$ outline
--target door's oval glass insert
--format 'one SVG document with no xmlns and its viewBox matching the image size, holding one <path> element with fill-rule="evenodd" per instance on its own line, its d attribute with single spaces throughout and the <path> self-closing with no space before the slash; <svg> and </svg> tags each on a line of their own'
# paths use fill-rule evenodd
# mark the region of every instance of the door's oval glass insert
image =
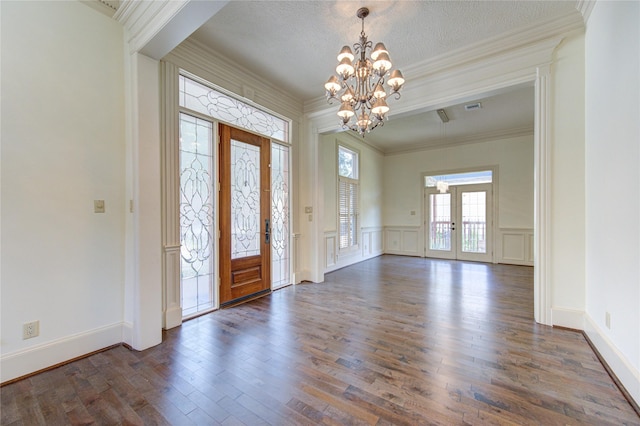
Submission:
<svg viewBox="0 0 640 426">
<path fill-rule="evenodd" d="M 260 181 L 260 148 L 256 146 L 232 139 L 231 146 L 231 258 L 236 259 L 260 254 L 261 241 L 260 236 L 261 225 L 260 220 L 260 198 L 261 194 Z"/>
</svg>

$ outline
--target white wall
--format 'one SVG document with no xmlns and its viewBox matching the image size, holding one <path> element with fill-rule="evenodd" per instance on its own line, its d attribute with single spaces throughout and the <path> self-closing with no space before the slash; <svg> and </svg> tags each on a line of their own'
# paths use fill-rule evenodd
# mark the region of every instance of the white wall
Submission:
<svg viewBox="0 0 640 426">
<path fill-rule="evenodd" d="M 498 178 L 497 186 L 498 216 L 494 230 L 499 233 L 500 229 L 525 230 L 533 230 L 533 136 L 530 135 L 479 143 L 427 150 L 386 156 L 384 160 L 384 227 L 413 227 L 415 232 L 421 225 L 423 210 L 422 196 L 423 192 L 422 174 L 427 173 L 497 166 Z M 413 255 L 423 255 L 421 250 Z M 401 247 L 397 247 L 401 252 L 406 250 Z M 418 243 L 420 249 L 423 243 Z"/>
<path fill-rule="evenodd" d="M 384 226 L 403 225 L 420 226 L 421 215 L 410 216 L 410 212 L 414 210 L 418 212 L 422 211 L 422 182 L 421 177 L 424 172 L 433 172 L 492 166 L 499 166 L 499 191 L 498 195 L 500 202 L 498 209 L 499 217 L 498 226 L 509 228 L 533 228 L 533 139 L 532 135 L 486 142 L 385 156 L 384 165 Z"/>
<path fill-rule="evenodd" d="M 346 132 L 321 136 L 319 149 L 323 168 L 323 201 L 321 215 L 315 218 L 321 223 L 325 238 L 325 272 L 355 263 L 382 253 L 382 230 L 383 180 L 382 176 L 383 164 L 383 155 L 378 151 L 357 138 Z M 337 246 L 337 228 L 338 224 L 337 211 L 337 147 L 339 143 L 359 153 L 360 159 L 359 168 L 360 198 L 360 235 L 359 250 L 356 254 L 340 255 Z"/>
<path fill-rule="evenodd" d="M 585 77 L 586 199 L 586 331 L 636 401 L 640 401 L 640 157 L 640 3 L 598 1 L 588 20 L 585 47 Z M 607 311 L 612 319 L 608 328 L 605 319 Z"/>
<path fill-rule="evenodd" d="M 584 34 L 580 33 L 564 40 L 554 53 L 551 82 L 552 88 L 551 108 L 552 112 L 550 163 L 551 184 L 549 190 L 551 198 L 550 227 L 551 234 L 550 243 L 550 278 L 552 289 L 551 299 L 553 324 L 582 330 L 583 313 L 585 309 L 585 266 L 584 241 L 585 220 L 583 212 L 585 203 L 584 164 Z"/>
<path fill-rule="evenodd" d="M 125 181 L 123 43 L 121 26 L 79 2 L 3 2 L 1 6 L 2 56 L 2 241 L 1 322 L 2 382 L 67 359 L 122 341 L 124 259 Z M 40 320 L 40 337 L 22 341 L 22 323 Z M 93 213 L 93 199 L 105 200 L 106 214 Z"/>
</svg>

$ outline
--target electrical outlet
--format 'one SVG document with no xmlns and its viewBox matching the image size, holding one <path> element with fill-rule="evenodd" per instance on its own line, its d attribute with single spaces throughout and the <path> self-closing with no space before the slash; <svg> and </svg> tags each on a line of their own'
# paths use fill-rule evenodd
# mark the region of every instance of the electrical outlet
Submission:
<svg viewBox="0 0 640 426">
<path fill-rule="evenodd" d="M 608 329 L 612 328 L 611 327 L 611 316 L 609 312 L 606 312 L 605 315 L 605 324 Z"/>
<path fill-rule="evenodd" d="M 39 336 L 39 321 L 34 321 L 32 322 L 24 323 L 23 326 L 23 341 L 24 339 L 28 339 Z"/>
</svg>

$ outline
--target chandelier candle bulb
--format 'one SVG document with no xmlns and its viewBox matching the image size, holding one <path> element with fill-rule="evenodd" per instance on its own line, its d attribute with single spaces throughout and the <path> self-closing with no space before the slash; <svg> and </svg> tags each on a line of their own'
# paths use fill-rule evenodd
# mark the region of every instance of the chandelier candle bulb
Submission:
<svg viewBox="0 0 640 426">
<path fill-rule="evenodd" d="M 372 51 L 372 42 L 368 40 L 364 30 L 364 20 L 369 14 L 369 9 L 365 7 L 358 9 L 356 16 L 363 21 L 359 41 L 353 45 L 353 50 L 347 45 L 342 48 L 337 56 L 338 64 L 336 68 L 336 75 L 331 76 L 324 86 L 328 102 L 335 100 L 339 101 L 341 105 L 337 113 L 342 122 L 343 128 L 352 130 L 363 136 L 373 129 L 384 124 L 384 120 L 390 109 L 386 102 L 387 94 L 384 88 L 385 82 L 391 88 L 390 95 L 395 95 L 396 101 L 401 96 L 399 92 L 405 82 L 401 72 L 396 69 L 391 71 L 392 65 L 387 47 L 382 43 L 376 43 Z"/>
</svg>

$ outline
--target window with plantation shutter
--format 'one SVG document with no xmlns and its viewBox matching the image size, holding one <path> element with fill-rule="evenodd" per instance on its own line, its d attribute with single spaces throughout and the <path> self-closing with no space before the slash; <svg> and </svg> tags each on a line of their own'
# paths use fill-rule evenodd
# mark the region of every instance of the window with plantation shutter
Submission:
<svg viewBox="0 0 640 426">
<path fill-rule="evenodd" d="M 358 243 L 359 211 L 358 153 L 339 145 L 338 150 L 338 226 L 339 250 L 346 250 L 357 247 Z"/>
</svg>

